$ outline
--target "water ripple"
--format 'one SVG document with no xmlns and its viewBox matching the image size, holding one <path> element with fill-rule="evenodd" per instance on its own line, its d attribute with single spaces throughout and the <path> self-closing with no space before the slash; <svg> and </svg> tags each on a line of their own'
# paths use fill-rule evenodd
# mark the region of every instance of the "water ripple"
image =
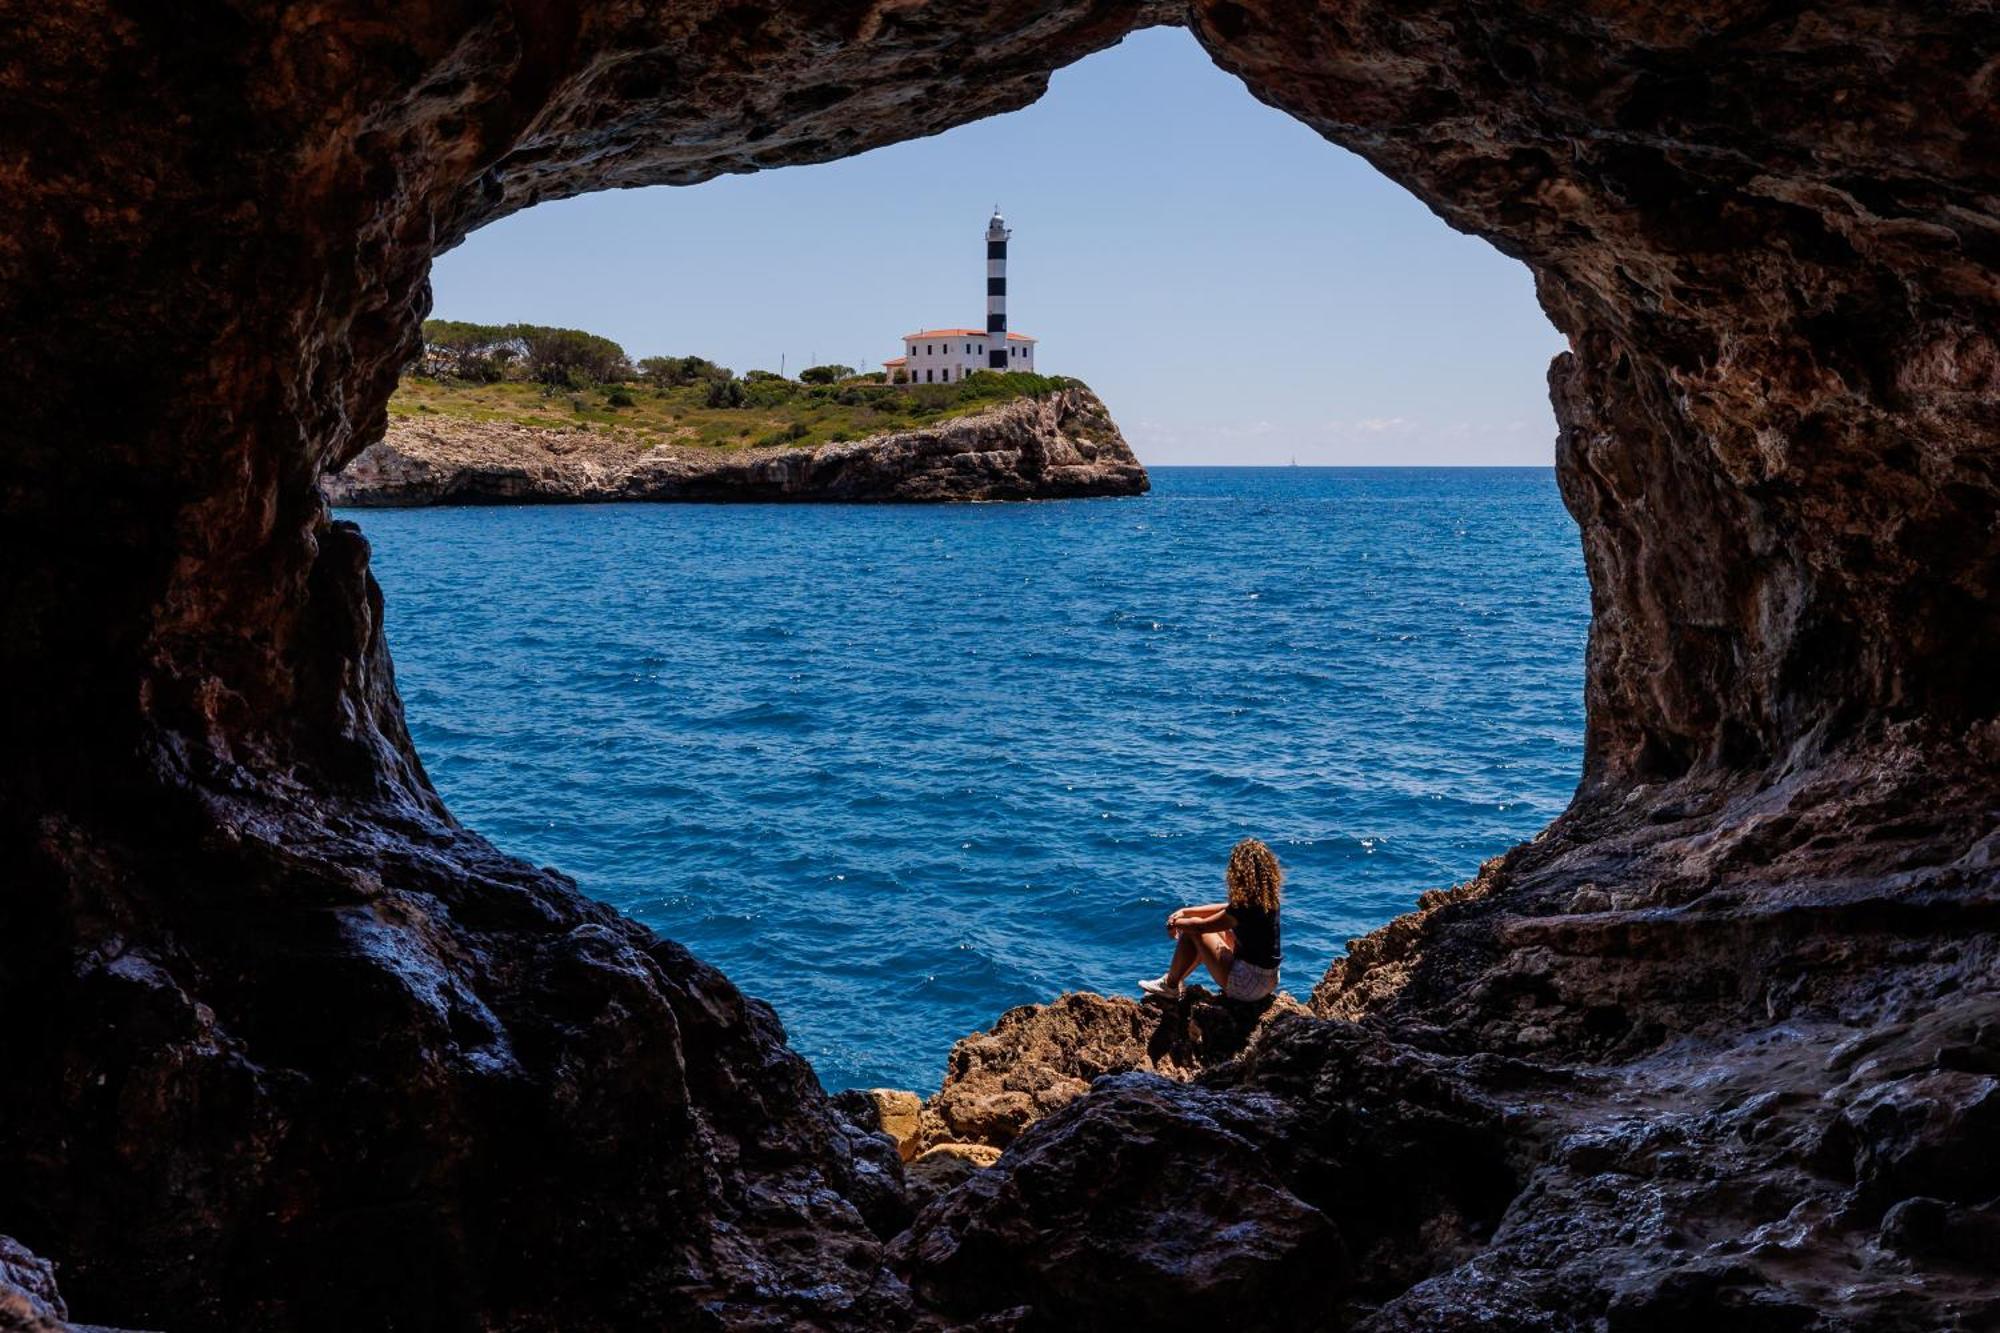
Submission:
<svg viewBox="0 0 2000 1333">
<path fill-rule="evenodd" d="M 1122 991 L 1161 964 L 1166 908 L 1216 896 L 1225 849 L 1244 832 L 1272 840 L 1289 868 L 1285 984 L 1303 992 L 1350 938 L 1539 828 L 1568 800 L 1581 758 L 1581 659 L 1588 614 L 1577 539 L 1547 470 L 1159 470 L 1144 500 L 952 508 L 657 506 L 364 512 L 414 739 L 454 812 L 513 853 L 572 872 L 586 888 L 698 951 L 777 1009 L 827 1084 L 934 1085 L 950 1042 L 1014 1005 L 1078 986 Z"/>
</svg>

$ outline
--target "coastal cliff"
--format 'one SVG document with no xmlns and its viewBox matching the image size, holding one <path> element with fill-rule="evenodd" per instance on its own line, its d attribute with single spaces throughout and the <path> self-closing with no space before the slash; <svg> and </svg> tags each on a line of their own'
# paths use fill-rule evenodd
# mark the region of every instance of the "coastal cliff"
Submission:
<svg viewBox="0 0 2000 1333">
<path fill-rule="evenodd" d="M 721 449 L 652 440 L 613 428 L 586 430 L 443 418 L 394 419 L 385 436 L 323 481 L 330 504 L 356 507 L 633 501 L 801 501 L 908 502 L 1046 499 L 1143 494 L 1150 482 L 1101 401 L 1088 388 L 1073 386 L 1038 395 L 1023 395 L 970 414 L 919 427 L 811 447 L 757 446 Z"/>
</svg>

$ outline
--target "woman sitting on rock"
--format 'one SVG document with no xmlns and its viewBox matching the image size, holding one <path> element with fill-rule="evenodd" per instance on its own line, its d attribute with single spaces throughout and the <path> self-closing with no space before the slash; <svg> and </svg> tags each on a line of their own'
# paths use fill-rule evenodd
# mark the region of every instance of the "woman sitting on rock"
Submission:
<svg viewBox="0 0 2000 1333">
<path fill-rule="evenodd" d="M 1176 999 L 1181 994 L 1182 982 L 1198 962 L 1204 963 L 1227 999 L 1245 1002 L 1262 1001 L 1276 990 L 1280 960 L 1280 907 L 1282 872 L 1275 854 L 1259 839 L 1245 838 L 1231 850 L 1226 876 L 1228 902 L 1181 908 L 1166 917 L 1166 932 L 1178 941 L 1170 968 L 1160 979 L 1140 981 L 1139 987 L 1149 998 Z"/>
</svg>

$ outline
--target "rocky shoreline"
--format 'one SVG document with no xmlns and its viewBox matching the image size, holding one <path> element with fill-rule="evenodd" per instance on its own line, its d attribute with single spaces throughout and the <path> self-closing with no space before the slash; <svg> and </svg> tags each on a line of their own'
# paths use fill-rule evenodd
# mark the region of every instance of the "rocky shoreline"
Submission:
<svg viewBox="0 0 2000 1333">
<path fill-rule="evenodd" d="M 1138 1071 L 1182 1083 L 1233 1059 L 1269 1022 L 1310 1012 L 1283 992 L 1258 1005 L 1226 1004 L 1199 985 L 1190 985 L 1178 1003 L 1162 1006 L 1087 992 L 1068 992 L 1047 1003 L 1020 1006 L 1002 1014 L 990 1029 L 971 1034 L 954 1043 L 939 1090 L 926 1100 L 908 1089 L 845 1090 L 831 1099 L 836 1113 L 862 1131 L 887 1135 L 905 1166 L 905 1188 L 913 1212 L 997 1160 L 1029 1127 L 1089 1092 L 1095 1079 Z"/>
<path fill-rule="evenodd" d="M 1103 404 L 1089 389 L 1077 385 L 1042 396 L 1025 396 L 933 425 L 812 447 L 765 446 L 726 450 L 658 441 L 628 431 L 549 428 L 441 417 L 392 419 L 385 436 L 322 482 L 330 504 L 356 507 L 648 501 L 863 502 L 949 502 L 1129 496 L 1146 493 L 1150 481 Z"/>
</svg>

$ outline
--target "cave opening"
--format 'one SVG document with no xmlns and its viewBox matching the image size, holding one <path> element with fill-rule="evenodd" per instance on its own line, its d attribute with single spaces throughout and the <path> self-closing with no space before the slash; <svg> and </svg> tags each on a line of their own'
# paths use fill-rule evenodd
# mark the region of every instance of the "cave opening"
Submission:
<svg viewBox="0 0 2000 1333">
<path fill-rule="evenodd" d="M 1076 989 L 1122 995 L 1156 962 L 1159 915 L 1216 896 L 1222 850 L 1245 833 L 1270 838 L 1290 870 L 1286 988 L 1302 998 L 1347 941 L 1536 832 L 1567 805 L 1580 768 L 1586 592 L 1575 534 L 1550 474 L 1544 365 L 1558 347 L 1519 264 L 1449 230 L 1398 185 L 1245 94 L 1182 30 L 1156 28 L 1062 71 L 1032 108 L 825 166 L 543 204 L 493 224 L 439 261 L 433 314 L 488 325 L 524 322 L 613 333 L 633 354 L 698 354 L 743 370 L 818 364 L 817 343 L 891 351 L 928 301 L 945 314 L 975 301 L 985 193 L 1003 196 L 1017 235 L 1012 315 L 1041 339 L 1041 367 L 1097 388 L 1154 476 L 1145 500 L 964 511 L 708 506 L 337 510 L 369 536 L 413 742 L 446 802 L 467 825 L 689 947 L 775 1007 L 828 1086 L 935 1088 L 950 1044 L 1008 1009 Z M 429 386 L 391 402 L 399 431 L 456 409 Z M 1228 152 L 1227 177 L 1195 189 L 1167 167 Z M 530 419 L 558 421 L 577 395 L 564 390 Z"/>
</svg>

